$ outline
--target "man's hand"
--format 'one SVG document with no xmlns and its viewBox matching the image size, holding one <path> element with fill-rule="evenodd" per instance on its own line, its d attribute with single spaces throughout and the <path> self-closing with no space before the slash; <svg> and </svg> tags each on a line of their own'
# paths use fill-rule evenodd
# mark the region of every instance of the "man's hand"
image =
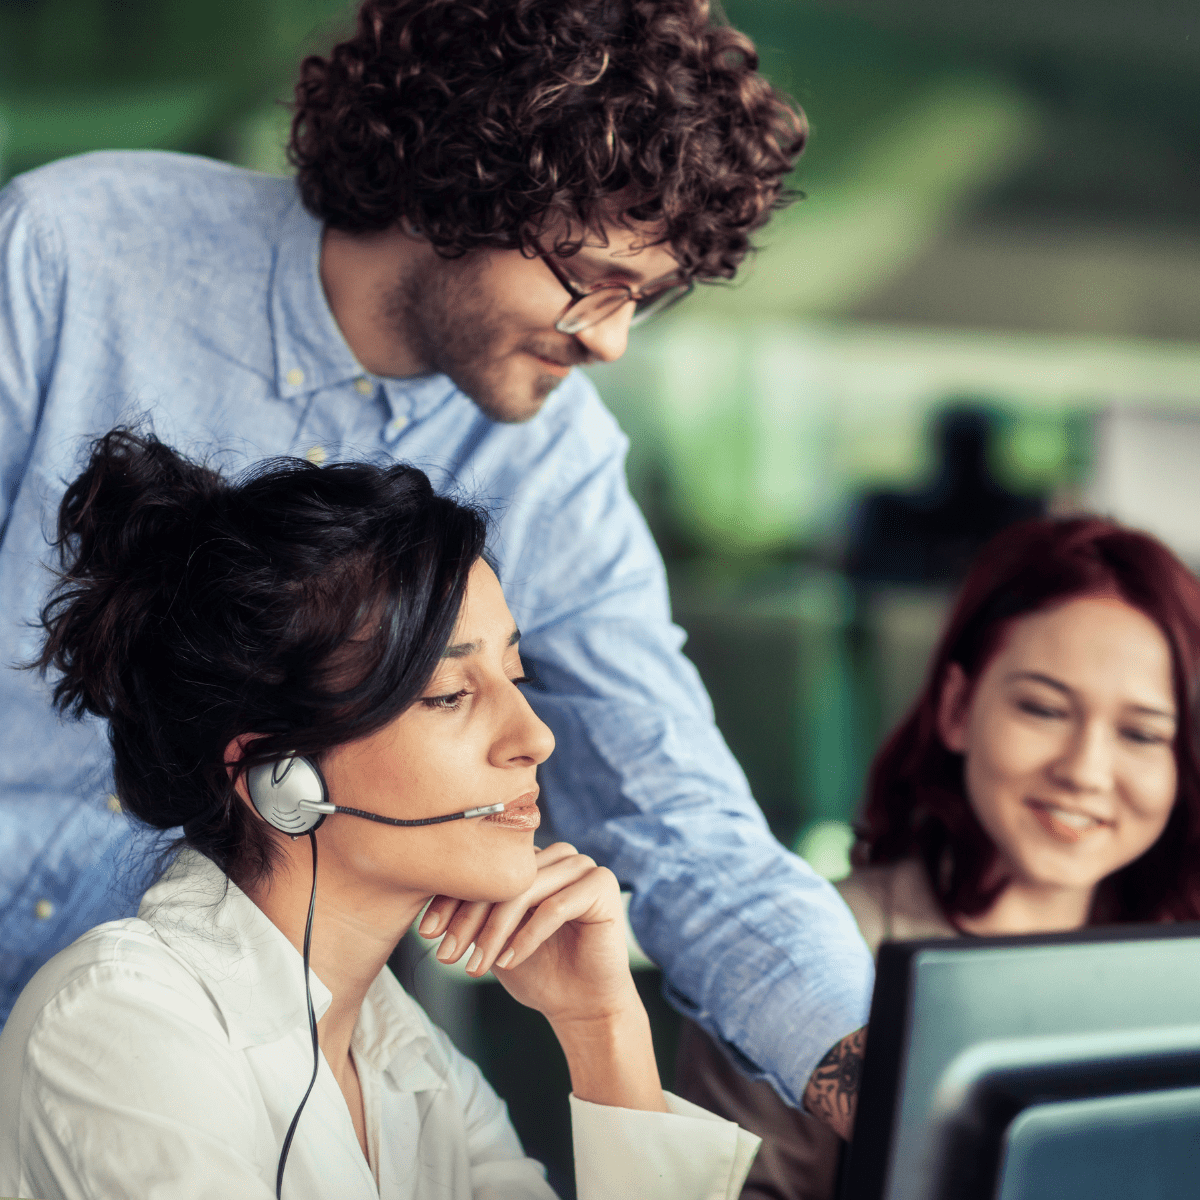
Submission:
<svg viewBox="0 0 1200 1200">
<path fill-rule="evenodd" d="M 811 1076 L 803 1097 L 803 1108 L 826 1124 L 848 1142 L 852 1135 L 860 1083 L 867 1031 L 865 1027 L 847 1036 L 834 1046 L 821 1060 Z"/>
</svg>

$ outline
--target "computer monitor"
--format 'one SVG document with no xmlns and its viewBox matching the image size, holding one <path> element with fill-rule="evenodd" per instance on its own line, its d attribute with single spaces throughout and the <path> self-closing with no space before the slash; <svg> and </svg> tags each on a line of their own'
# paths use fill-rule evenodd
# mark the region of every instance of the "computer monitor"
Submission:
<svg viewBox="0 0 1200 1200">
<path fill-rule="evenodd" d="M 1067 935 L 886 943 L 880 949 L 856 1126 L 843 1179 L 843 1200 L 1172 1200 L 1200 1196 L 1200 924 L 1094 928 Z"/>
</svg>

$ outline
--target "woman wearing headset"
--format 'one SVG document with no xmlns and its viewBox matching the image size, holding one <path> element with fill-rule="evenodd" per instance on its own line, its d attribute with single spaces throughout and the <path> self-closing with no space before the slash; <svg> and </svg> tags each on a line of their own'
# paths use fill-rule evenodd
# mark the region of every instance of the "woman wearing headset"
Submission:
<svg viewBox="0 0 1200 1200">
<path fill-rule="evenodd" d="M 38 665 L 56 670 L 55 698 L 62 710 L 108 720 L 118 796 L 129 813 L 157 830 L 182 828 L 182 846 L 166 874 L 145 895 L 138 917 L 98 927 L 59 954 L 28 984 L 0 1038 L 0 1194 L 50 1200 L 101 1197 L 350 1200 L 550 1200 L 541 1167 L 524 1157 L 501 1101 L 389 974 L 389 953 L 432 895 L 420 932 L 442 939 L 438 957 L 452 963 L 475 945 L 467 970 L 477 977 L 491 969 L 518 1000 L 546 1014 L 568 1059 L 579 1197 L 680 1199 L 736 1196 L 758 1139 L 661 1091 L 645 1013 L 629 975 L 617 884 L 612 874 L 563 844 L 535 850 L 537 771 L 554 740 L 523 697 L 518 632 L 484 553 L 484 524 L 476 512 L 436 495 L 415 468 L 275 463 L 233 485 L 152 439 L 117 429 L 99 441 L 59 510 L 63 574 L 42 616 L 47 638 Z"/>
<path fill-rule="evenodd" d="M 1098 923 L 1200 919 L 1200 776 L 1195 701 L 1200 674 L 1200 582 L 1163 545 L 1147 535 L 1095 518 L 1028 521 L 1003 532 L 981 551 L 957 599 L 916 704 L 875 757 L 850 876 L 837 885 L 873 952 L 882 940 L 1063 931 Z M 742 1076 L 699 1027 L 687 1026 L 679 1053 L 679 1092 L 764 1136 L 743 1195 L 743 1200 L 827 1200 L 834 1195 L 840 1142 L 814 1120 L 786 1107 L 768 1085 Z"/>
</svg>

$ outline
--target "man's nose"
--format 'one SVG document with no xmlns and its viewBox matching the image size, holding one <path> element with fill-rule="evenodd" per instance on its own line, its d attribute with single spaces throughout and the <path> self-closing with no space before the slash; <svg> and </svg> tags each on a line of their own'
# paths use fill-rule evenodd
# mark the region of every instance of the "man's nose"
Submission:
<svg viewBox="0 0 1200 1200">
<path fill-rule="evenodd" d="M 611 362 L 620 358 L 627 348 L 628 334 L 636 304 L 631 300 L 601 321 L 575 334 L 576 339 L 583 345 L 594 359 L 604 362 Z"/>
</svg>

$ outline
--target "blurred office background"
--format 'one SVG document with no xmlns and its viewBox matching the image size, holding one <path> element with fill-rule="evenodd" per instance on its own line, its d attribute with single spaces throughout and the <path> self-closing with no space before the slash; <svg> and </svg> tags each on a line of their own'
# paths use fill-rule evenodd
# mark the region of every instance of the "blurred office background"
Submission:
<svg viewBox="0 0 1200 1200">
<path fill-rule="evenodd" d="M 1053 4 L 972 0 L 726 0 L 728 17 L 756 39 L 766 73 L 807 109 L 813 136 L 793 183 L 806 194 L 759 236 L 762 251 L 734 286 L 705 288 L 657 324 L 634 333 L 624 360 L 590 372 L 632 440 L 629 477 L 669 565 L 675 609 L 724 731 L 778 837 L 832 877 L 843 871 L 869 756 L 917 689 L 949 595 L 983 537 L 1024 514 L 1098 507 L 1155 530 L 1200 565 L 1200 526 L 1192 518 L 1200 464 L 1200 16 L 1195 0 L 1058 0 Z M 324 0 L 0 0 L 0 180 L 59 156 L 106 147 L 172 149 L 212 155 L 266 171 L 285 172 L 286 100 L 299 56 L 328 45 L 350 22 L 348 7 Z M 562 1063 L 548 1067 L 559 1100 L 528 1087 L 530 1049 L 549 1062 L 545 1030 L 488 984 L 472 988 L 409 954 L 401 968 L 509 1095 L 530 1150 L 546 1157 L 564 1195 L 570 1192 Z M 640 974 L 669 1078 L 673 1025 L 649 964 Z"/>
</svg>

